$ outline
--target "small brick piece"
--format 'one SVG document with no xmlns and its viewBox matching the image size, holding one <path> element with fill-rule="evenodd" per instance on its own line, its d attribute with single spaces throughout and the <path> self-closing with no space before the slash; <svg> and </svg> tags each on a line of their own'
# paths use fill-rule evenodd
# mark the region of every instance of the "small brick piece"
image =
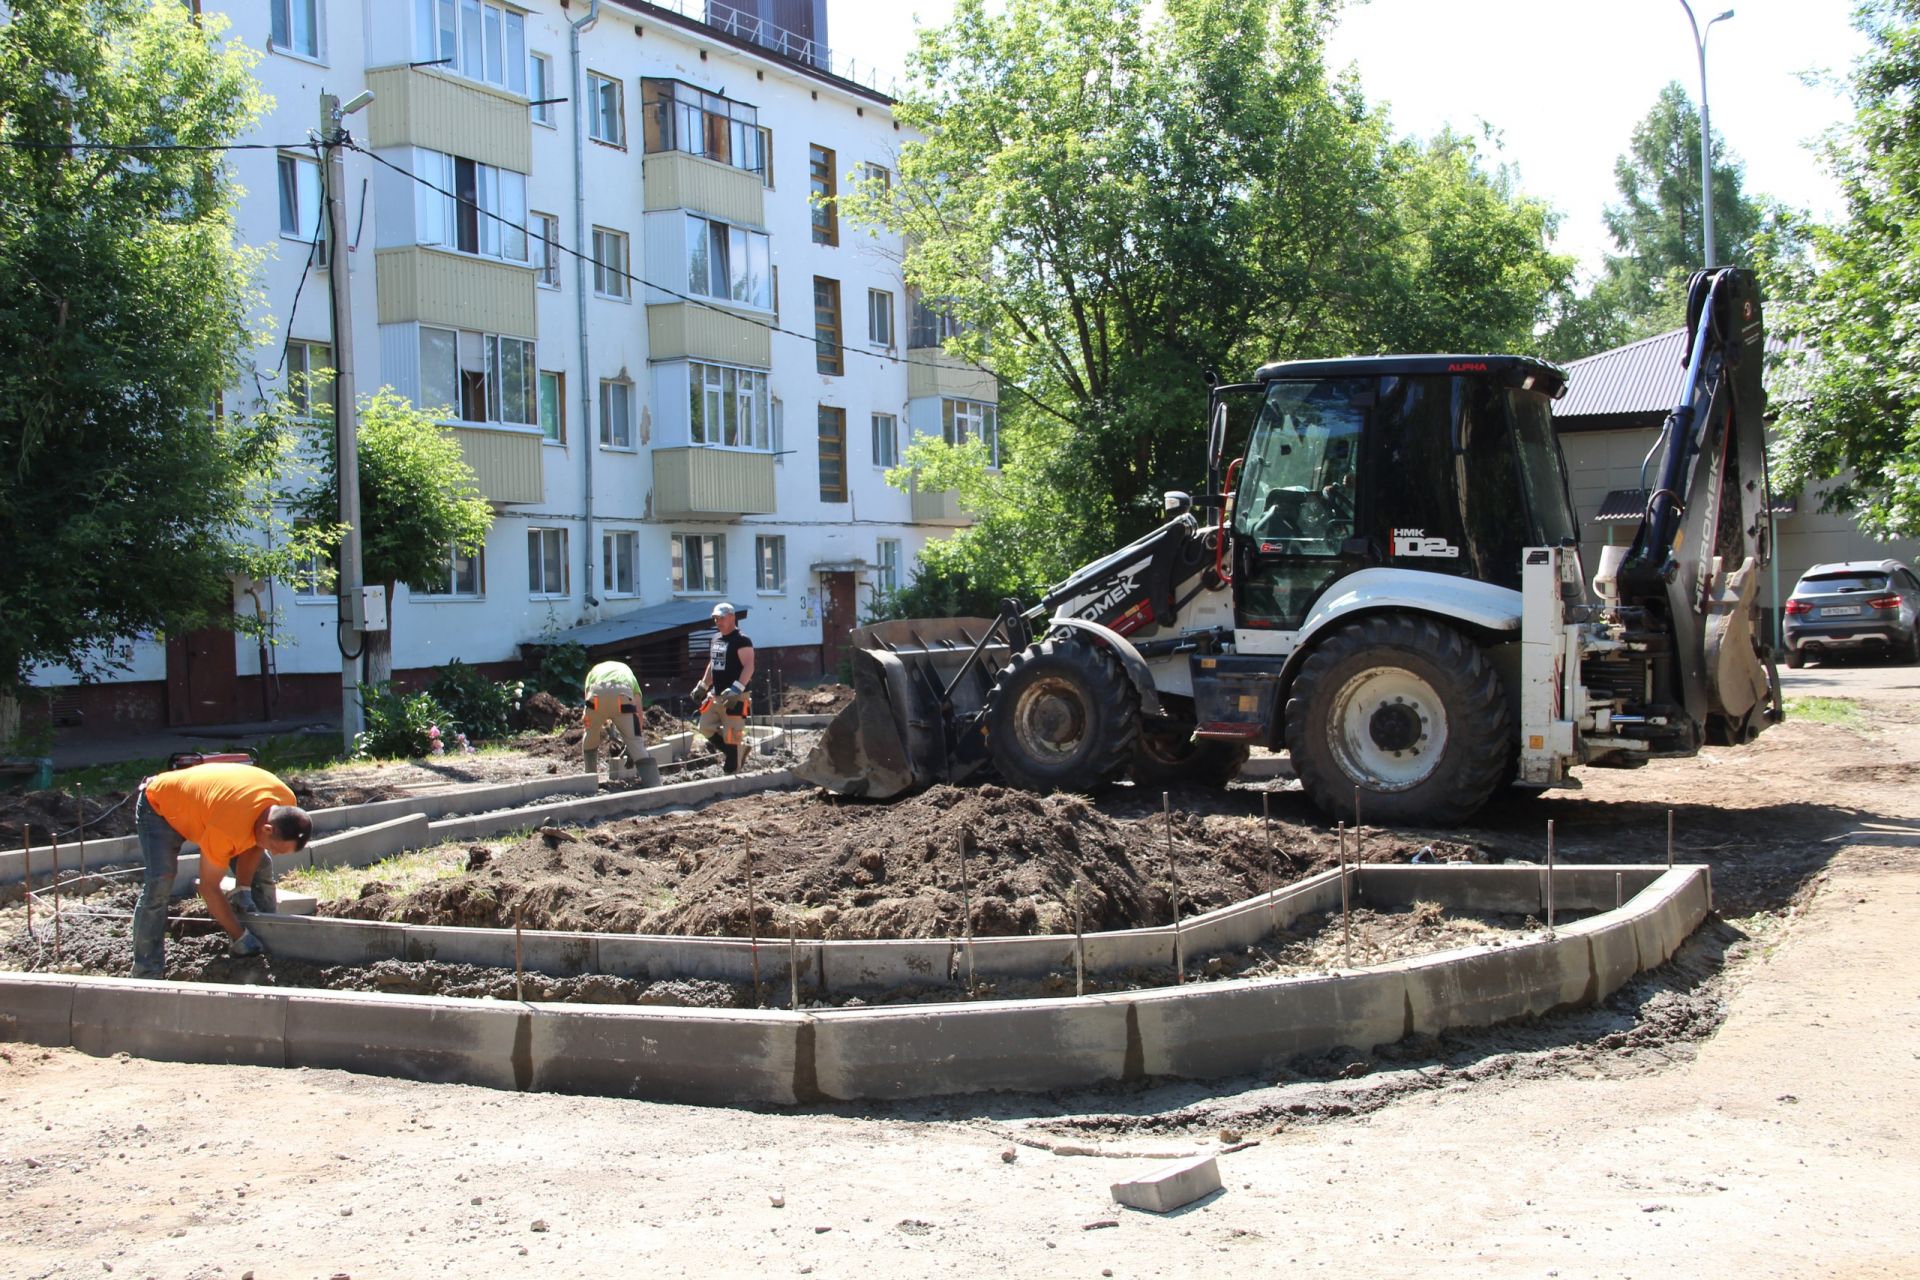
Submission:
<svg viewBox="0 0 1920 1280">
<path fill-rule="evenodd" d="M 1136 1178 L 1112 1184 L 1111 1194 L 1114 1201 L 1124 1206 L 1159 1213 L 1167 1213 L 1198 1200 L 1222 1187 L 1222 1183 L 1215 1156 L 1203 1155 L 1172 1161 L 1155 1166 Z"/>
</svg>

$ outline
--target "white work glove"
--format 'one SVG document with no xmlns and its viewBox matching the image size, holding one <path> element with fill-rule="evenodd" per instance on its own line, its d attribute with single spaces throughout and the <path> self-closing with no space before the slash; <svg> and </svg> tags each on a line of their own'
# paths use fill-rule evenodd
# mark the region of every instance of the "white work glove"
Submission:
<svg viewBox="0 0 1920 1280">
<path fill-rule="evenodd" d="M 730 684 L 724 692 L 724 696 L 730 700 L 740 697 L 744 692 L 744 687 L 737 681 Z"/>
<path fill-rule="evenodd" d="M 255 957 L 264 955 L 266 950 L 260 939 L 250 930 L 245 930 L 239 937 L 230 941 L 230 953 L 237 957 Z"/>
</svg>

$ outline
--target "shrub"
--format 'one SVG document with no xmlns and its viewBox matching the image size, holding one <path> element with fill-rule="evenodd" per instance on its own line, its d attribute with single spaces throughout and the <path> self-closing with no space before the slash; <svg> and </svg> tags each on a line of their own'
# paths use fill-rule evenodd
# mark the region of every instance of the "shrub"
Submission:
<svg viewBox="0 0 1920 1280">
<path fill-rule="evenodd" d="M 388 683 L 375 686 L 361 685 L 366 728 L 354 737 L 354 758 L 426 757 L 442 754 L 448 750 L 473 750 L 465 735 L 455 731 L 451 719 L 429 691 L 400 695 Z"/>
<path fill-rule="evenodd" d="M 583 686 L 590 665 L 585 647 L 578 642 L 568 641 L 548 647 L 535 674 L 534 686 L 569 705 L 577 705 L 583 700 Z"/>
<path fill-rule="evenodd" d="M 439 671 L 428 691 L 455 729 L 464 733 L 469 741 L 478 742 L 504 737 L 512 733 L 514 717 L 518 712 L 524 686 L 521 682 L 496 682 L 488 679 L 474 668 L 455 658 Z"/>
</svg>

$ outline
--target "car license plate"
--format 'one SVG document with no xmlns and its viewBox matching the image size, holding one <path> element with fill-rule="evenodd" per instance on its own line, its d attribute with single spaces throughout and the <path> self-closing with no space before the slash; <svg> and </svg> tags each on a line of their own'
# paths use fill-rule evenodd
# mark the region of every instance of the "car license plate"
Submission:
<svg viewBox="0 0 1920 1280">
<path fill-rule="evenodd" d="M 1821 616 L 1826 617 L 1856 616 L 1861 613 L 1861 606 L 1830 606 L 1821 608 Z"/>
</svg>

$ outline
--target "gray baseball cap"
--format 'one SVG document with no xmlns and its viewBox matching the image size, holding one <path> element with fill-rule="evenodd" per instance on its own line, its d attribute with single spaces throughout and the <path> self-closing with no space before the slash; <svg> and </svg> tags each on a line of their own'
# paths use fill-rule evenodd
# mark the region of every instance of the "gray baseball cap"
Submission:
<svg viewBox="0 0 1920 1280">
<path fill-rule="evenodd" d="M 723 616 L 730 617 L 736 615 L 736 608 L 729 602 L 720 602 L 715 605 L 712 611 L 712 616 L 716 618 Z"/>
</svg>

